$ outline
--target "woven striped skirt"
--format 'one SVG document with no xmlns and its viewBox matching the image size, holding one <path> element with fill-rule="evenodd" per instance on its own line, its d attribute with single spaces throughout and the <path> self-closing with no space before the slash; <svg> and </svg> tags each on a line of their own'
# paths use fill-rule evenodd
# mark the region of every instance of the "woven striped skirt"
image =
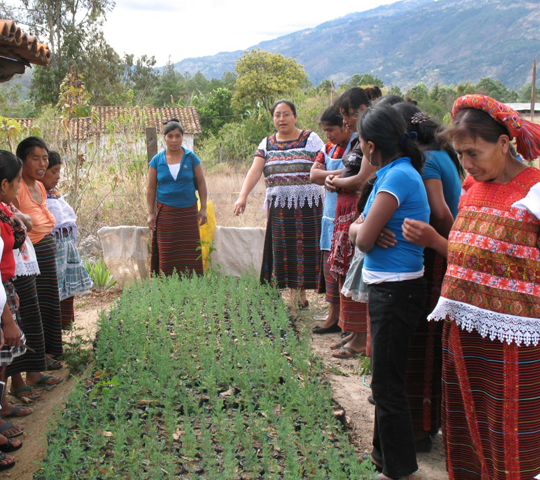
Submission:
<svg viewBox="0 0 540 480">
<path fill-rule="evenodd" d="M 341 291 L 346 277 L 342 275 L 338 275 L 338 279 L 340 300 L 340 307 L 339 320 L 338 324 L 343 331 L 358 333 L 367 333 L 367 303 L 353 301 L 350 297 L 346 297 Z"/>
<path fill-rule="evenodd" d="M 56 357 L 63 354 L 61 319 L 58 282 L 56 258 L 56 243 L 53 235 L 48 235 L 34 245 L 35 250 L 41 274 L 36 277 L 36 287 L 43 326 L 46 354 Z"/>
<path fill-rule="evenodd" d="M 450 480 L 531 480 L 540 474 L 540 346 L 520 347 L 483 337 L 476 331 L 468 332 L 462 329 L 454 322 L 448 320 L 444 322 L 443 339 L 443 396 L 442 423 L 448 470 Z"/>
<path fill-rule="evenodd" d="M 199 275 L 203 275 L 203 268 L 201 252 L 196 248 L 200 247 L 200 237 L 198 219 L 198 207 L 196 202 L 192 207 L 179 208 L 157 203 L 156 229 L 152 238 L 152 247 L 151 268 L 154 275 L 163 274 L 170 277 L 175 269 L 178 274 L 194 272 Z"/>
<path fill-rule="evenodd" d="M 442 334 L 443 322 L 427 321 L 427 316 L 434 308 L 438 301 L 440 295 L 442 282 L 446 269 L 446 262 L 444 258 L 433 250 L 425 248 L 424 253 L 425 276 L 427 283 L 427 295 L 425 315 L 418 327 L 413 337 L 409 352 L 407 371 L 407 386 L 408 396 L 415 432 L 423 431 L 436 434 L 441 425 L 441 409 L 442 387 L 441 383 L 442 369 Z"/>
<path fill-rule="evenodd" d="M 12 347 L 5 345 L 0 350 L 0 366 L 5 366 L 10 364 L 18 357 L 22 356 L 27 351 L 25 346 L 26 340 L 24 334 L 22 331 L 20 317 L 16 301 L 16 292 L 12 281 L 9 280 L 3 283 L 6 295 L 6 303 L 13 317 L 15 324 L 19 327 L 22 345 L 16 347 Z"/>
<path fill-rule="evenodd" d="M 301 289 L 316 289 L 320 267 L 320 232 L 323 207 L 322 202 L 317 206 L 306 206 L 299 208 L 284 208 L 275 206 L 273 198 L 268 209 L 267 223 L 260 279 L 282 289 L 286 288 Z"/>
<path fill-rule="evenodd" d="M 70 329 L 74 322 L 74 301 L 75 297 L 72 296 L 65 299 L 60 302 L 61 316 L 62 330 Z"/>
<path fill-rule="evenodd" d="M 43 327 L 36 288 L 36 275 L 18 277 L 12 281 L 18 294 L 20 304 L 19 309 L 21 328 L 26 338 L 26 345 L 34 351 L 27 350 L 24 355 L 15 359 L 11 364 L 7 366 L 6 375 L 9 376 L 24 372 L 40 372 L 45 371 L 46 367 L 45 354 L 45 344 Z"/>
<path fill-rule="evenodd" d="M 325 293 L 326 302 L 333 304 L 339 304 L 340 302 L 339 287 L 335 277 L 330 271 L 329 261 L 330 251 L 326 250 L 321 250 L 321 265 L 319 275 L 319 281 L 317 289 L 317 293 Z"/>
</svg>

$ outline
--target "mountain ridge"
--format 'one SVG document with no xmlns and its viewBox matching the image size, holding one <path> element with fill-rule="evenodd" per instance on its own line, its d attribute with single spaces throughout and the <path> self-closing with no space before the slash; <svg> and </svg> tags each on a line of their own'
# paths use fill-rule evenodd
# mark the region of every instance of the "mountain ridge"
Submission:
<svg viewBox="0 0 540 480">
<path fill-rule="evenodd" d="M 511 88 L 519 88 L 531 79 L 532 58 L 540 51 L 540 10 L 535 3 L 525 0 L 515 0 L 510 4 L 501 0 L 432 0 L 403 0 L 393 4 L 380 6 L 369 11 L 352 13 L 323 23 L 315 27 L 293 32 L 272 40 L 267 40 L 247 49 L 257 48 L 294 58 L 303 65 L 312 82 L 316 84 L 325 78 L 341 82 L 358 73 L 372 73 L 382 78 L 386 85 L 394 84 L 407 88 L 421 81 L 429 85 L 437 83 L 447 84 L 471 81 L 475 83 L 483 77 L 498 79 Z M 200 70 L 206 77 L 220 78 L 225 71 L 232 71 L 238 58 L 243 54 L 244 49 L 209 56 L 185 59 L 175 64 L 176 70 L 193 74 Z"/>
</svg>

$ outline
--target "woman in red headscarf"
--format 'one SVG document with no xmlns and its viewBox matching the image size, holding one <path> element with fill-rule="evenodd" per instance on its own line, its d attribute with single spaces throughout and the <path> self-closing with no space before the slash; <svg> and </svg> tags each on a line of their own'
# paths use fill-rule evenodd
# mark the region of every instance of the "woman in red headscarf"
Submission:
<svg viewBox="0 0 540 480">
<path fill-rule="evenodd" d="M 492 480 L 540 478 L 540 393 L 539 371 L 540 361 L 540 171 L 516 158 L 511 142 L 515 138 L 518 152 L 528 161 L 540 156 L 540 126 L 521 120 L 515 111 L 484 95 L 468 95 L 457 100 L 453 110 L 454 126 L 449 132 L 462 165 L 469 175 L 463 185 L 465 191 L 460 200 L 458 215 L 447 240 L 428 225 L 418 221 L 406 220 L 403 226 L 404 237 L 409 241 L 433 248 L 447 257 L 448 265 L 439 302 L 430 316 L 431 320 L 444 321 L 443 340 L 443 398 L 442 425 L 450 480 L 488 479 Z"/>
</svg>

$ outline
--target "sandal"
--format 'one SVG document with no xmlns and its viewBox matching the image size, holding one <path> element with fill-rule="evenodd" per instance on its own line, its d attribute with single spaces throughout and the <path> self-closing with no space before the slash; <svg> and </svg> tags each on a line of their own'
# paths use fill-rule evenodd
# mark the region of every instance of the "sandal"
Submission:
<svg viewBox="0 0 540 480">
<path fill-rule="evenodd" d="M 335 350 L 339 349 L 345 345 L 347 342 L 348 344 L 348 340 L 343 339 L 335 343 L 331 344 L 330 348 L 331 350 Z"/>
<path fill-rule="evenodd" d="M 0 471 L 11 469 L 15 465 L 16 461 L 14 457 L 8 456 L 4 453 L 0 453 Z M 13 460 L 9 463 L 4 463 L 4 462 L 9 459 Z"/>
<path fill-rule="evenodd" d="M 0 452 L 9 453 L 17 450 L 21 448 L 23 444 L 20 440 L 15 440 L 19 442 L 19 445 L 14 445 L 13 442 L 12 438 L 7 438 L 6 436 L 7 440 L 4 444 L 0 444 Z"/>
<path fill-rule="evenodd" d="M 46 356 L 46 370 L 50 371 L 53 370 L 58 370 L 62 369 L 64 365 L 59 361 L 52 358 Z"/>
<path fill-rule="evenodd" d="M 63 381 L 64 380 L 60 377 L 56 377 L 52 375 L 48 374 L 44 374 L 36 383 L 31 386 L 38 388 L 43 387 L 48 387 L 52 386 L 57 385 Z M 55 381 L 48 383 L 46 382 L 51 379 L 55 379 Z"/>
<path fill-rule="evenodd" d="M 26 399 L 30 401 L 34 401 L 39 398 L 40 398 L 41 395 L 32 388 L 32 386 L 26 385 L 23 387 L 19 388 L 12 392 L 10 393 L 19 400 Z M 32 395 L 24 395 L 22 394 L 26 392 L 31 392 L 34 394 Z"/>
<path fill-rule="evenodd" d="M 23 434 L 25 429 L 21 427 L 10 422 L 6 422 L 4 425 L 0 426 L 0 434 L 8 438 L 14 438 Z M 14 428 L 18 428 L 19 429 L 16 433 L 12 434 L 7 434 L 6 431 Z"/>
<path fill-rule="evenodd" d="M 14 405 L 10 413 L 6 414 L 2 414 L 3 410 L 0 410 L 0 416 L 3 418 L 24 417 L 29 415 L 33 412 L 32 409 L 28 408 L 24 408 L 20 406 Z M 24 411 L 26 411 L 29 413 L 24 413 Z M 2 451 L 1 449 L 0 447 L 0 451 Z"/>
<path fill-rule="evenodd" d="M 363 350 L 357 351 L 349 347 L 342 346 L 339 351 L 332 354 L 333 357 L 342 359 L 346 359 L 353 358 L 358 356 L 362 353 L 364 353 L 364 351 Z"/>
</svg>

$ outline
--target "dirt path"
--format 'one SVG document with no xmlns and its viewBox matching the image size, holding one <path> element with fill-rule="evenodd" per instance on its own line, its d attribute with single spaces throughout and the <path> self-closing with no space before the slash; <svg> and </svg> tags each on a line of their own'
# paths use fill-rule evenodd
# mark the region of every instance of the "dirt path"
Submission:
<svg viewBox="0 0 540 480">
<path fill-rule="evenodd" d="M 30 416 L 18 419 L 15 421 L 26 430 L 20 438 L 24 444 L 20 450 L 12 454 L 17 460 L 16 466 L 10 470 L 0 473 L 0 479 L 32 480 L 33 474 L 39 467 L 34 463 L 39 461 L 45 456 L 47 447 L 46 434 L 51 422 L 61 413 L 75 380 L 69 377 L 69 369 L 64 367 L 61 371 L 49 372 L 60 376 L 65 379 L 62 383 L 48 391 L 41 389 L 41 399 L 29 406 L 35 410 Z M 91 338 L 95 335 L 97 320 L 101 311 L 109 306 L 117 295 L 109 293 L 97 291 L 76 299 L 76 328 L 81 328 L 81 332 Z M 18 403 L 12 396 L 9 400 Z"/>
<path fill-rule="evenodd" d="M 369 387 L 365 385 L 359 369 L 360 361 L 353 359 L 347 360 L 332 358 L 329 346 L 340 338 L 340 334 L 327 334 L 325 335 L 313 335 L 312 347 L 316 355 L 322 358 L 327 368 L 327 374 L 334 391 L 334 398 L 343 408 L 352 431 L 351 436 L 360 453 L 369 453 L 371 449 L 374 413 L 374 408 L 367 400 L 370 393 Z M 441 435 L 438 435 L 435 440 L 432 452 L 428 454 L 417 454 L 419 469 L 415 476 L 415 480 L 448 480 L 446 469 Z M 303 313 L 298 323 L 299 327 L 309 329 L 321 322 L 315 321 L 314 317 L 323 313 L 326 308 L 326 303 L 323 295 L 307 294 L 311 305 L 307 313 Z M 365 383 L 369 385 L 370 377 L 368 376 Z"/>
</svg>

